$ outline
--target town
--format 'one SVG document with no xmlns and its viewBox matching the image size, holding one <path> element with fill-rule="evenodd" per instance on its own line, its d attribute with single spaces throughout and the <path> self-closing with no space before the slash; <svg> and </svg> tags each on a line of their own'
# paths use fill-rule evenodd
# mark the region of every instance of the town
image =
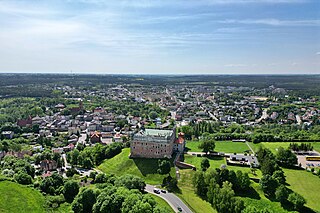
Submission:
<svg viewBox="0 0 320 213">
<path fill-rule="evenodd" d="M 30 79 L 18 86 L 11 85 L 22 74 L 10 75 L 2 74 L 1 78 L 9 80 L 1 82 L 0 117 L 1 138 L 0 143 L 1 175 L 0 190 L 2 184 L 22 184 L 39 191 L 37 196 L 44 196 L 48 200 L 45 208 L 50 211 L 65 212 L 71 211 L 81 212 L 84 205 L 98 209 L 102 204 L 97 193 L 94 203 L 88 204 L 81 203 L 85 192 L 94 194 L 108 185 L 115 187 L 132 185 L 129 189 L 139 189 L 142 197 L 147 192 L 163 202 L 163 206 L 157 207 L 159 212 L 215 212 L 218 208 L 212 202 L 213 198 L 205 191 L 229 189 L 236 195 L 229 198 L 234 202 L 234 212 L 257 212 L 263 204 L 265 211 L 272 212 L 308 211 L 315 212 L 320 208 L 318 203 L 312 199 L 319 184 L 320 166 L 320 111 L 319 98 L 312 85 L 306 85 L 305 90 L 310 92 L 303 94 L 289 86 L 297 81 L 293 77 L 289 78 L 287 86 L 283 87 L 276 77 L 270 77 L 270 82 L 266 81 L 265 86 L 257 86 L 251 83 L 255 78 L 240 83 L 240 77 L 234 76 L 226 86 L 224 76 L 194 77 L 184 77 L 183 81 L 175 77 L 113 76 L 58 75 L 54 81 L 46 82 L 46 75 L 25 75 L 24 79 Z M 219 178 L 218 187 L 212 186 L 205 177 Z M 309 183 L 299 187 L 300 181 Z M 170 196 L 174 196 L 178 201 L 173 202 Z M 251 204 L 254 199 L 258 204 Z M 312 83 L 317 84 L 317 79 Z M 270 201 L 274 198 L 277 202 Z"/>
</svg>

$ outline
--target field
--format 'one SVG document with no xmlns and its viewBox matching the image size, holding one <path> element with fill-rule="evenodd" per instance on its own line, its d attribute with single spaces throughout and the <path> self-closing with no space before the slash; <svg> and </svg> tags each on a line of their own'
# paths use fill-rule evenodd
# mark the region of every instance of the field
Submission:
<svg viewBox="0 0 320 213">
<path fill-rule="evenodd" d="M 158 159 L 129 159 L 130 148 L 124 148 L 121 153 L 114 157 L 110 159 L 105 160 L 98 168 L 100 170 L 106 173 L 112 173 L 119 176 L 126 174 L 130 174 L 138 176 L 144 179 L 146 183 L 154 185 L 162 183 L 163 179 L 166 175 L 161 175 L 157 173 L 158 165 Z M 175 176 L 175 171 L 173 166 L 170 172 L 171 176 Z"/>
<path fill-rule="evenodd" d="M 17 213 L 28 212 L 41 213 L 46 211 L 43 206 L 45 198 L 39 191 L 18 184 L 13 182 L 7 181 L 0 181 L 0 192 L 1 196 L 0 201 L 0 212 Z"/>
<path fill-rule="evenodd" d="M 181 190 L 181 194 L 178 194 L 179 197 L 189 204 L 192 209 L 196 212 L 215 212 L 215 210 L 211 207 L 209 203 L 205 201 L 200 198 L 194 193 L 194 189 L 191 182 L 194 171 L 190 170 L 180 170 L 181 174 L 181 180 L 178 185 Z M 249 205 L 253 205 L 260 209 L 271 209 L 275 212 L 284 213 L 289 212 L 282 208 L 279 202 L 272 201 L 265 197 L 258 183 L 251 181 L 252 190 L 245 194 L 241 194 L 241 199 L 245 202 L 245 206 Z M 231 166 L 227 166 L 228 169 L 238 171 L 236 170 L 240 170 L 248 173 L 250 177 L 261 178 L 262 175 L 260 170 L 255 171 L 257 175 L 253 175 L 250 170 L 250 168 L 244 167 Z M 200 168 L 201 162 L 202 157 L 198 157 L 187 155 L 185 155 L 185 162 L 190 163 L 194 165 L 198 168 Z M 209 159 L 210 164 L 210 168 L 219 168 L 221 164 L 225 164 L 224 158 L 217 157 Z"/>
<path fill-rule="evenodd" d="M 169 213 L 174 213 L 174 211 L 168 203 L 164 200 L 158 196 L 151 194 L 150 194 L 154 199 L 157 203 L 158 205 L 159 206 L 167 209 L 171 212 Z"/>
<path fill-rule="evenodd" d="M 213 150 L 217 152 L 234 153 L 242 153 L 246 151 L 250 150 L 246 143 L 241 142 L 223 141 L 216 141 L 215 144 L 215 150 Z M 187 149 L 189 149 L 188 151 L 199 152 L 203 151 L 202 150 L 198 148 L 198 147 L 201 142 L 202 141 L 187 141 L 186 145 Z"/>
<path fill-rule="evenodd" d="M 292 142 L 260 142 L 262 143 L 253 144 L 255 143 L 250 143 L 250 146 L 254 149 L 252 150 L 256 151 L 260 148 L 258 147 L 264 147 L 269 149 L 274 153 L 276 153 L 279 147 L 288 148 L 290 143 L 294 143 Z M 316 151 L 320 152 L 320 142 L 311 142 L 312 145 Z M 299 142 L 294 142 L 299 144 L 301 143 Z"/>
<path fill-rule="evenodd" d="M 298 193 L 302 195 L 307 201 L 306 207 L 307 206 L 315 210 L 320 210 L 320 202 L 319 204 L 320 196 L 320 179 L 318 176 L 314 175 L 310 172 L 304 171 L 306 170 L 301 170 L 283 169 L 285 173 L 288 185 L 289 183 L 289 188 Z"/>
<path fill-rule="evenodd" d="M 253 175 L 249 167 L 243 167 L 227 165 L 228 170 L 232 170 L 236 171 L 241 170 L 242 172 L 246 172 L 248 173 L 250 177 L 259 178 L 262 176 L 261 171 L 259 170 L 256 171 L 256 175 Z M 199 157 L 188 155 L 184 154 L 185 162 L 194 165 L 199 171 L 201 168 L 201 160 L 204 158 L 200 157 Z M 226 162 L 224 158 L 222 157 L 209 157 L 210 168 L 221 168 L 219 167 L 223 164 L 226 165 Z"/>
</svg>

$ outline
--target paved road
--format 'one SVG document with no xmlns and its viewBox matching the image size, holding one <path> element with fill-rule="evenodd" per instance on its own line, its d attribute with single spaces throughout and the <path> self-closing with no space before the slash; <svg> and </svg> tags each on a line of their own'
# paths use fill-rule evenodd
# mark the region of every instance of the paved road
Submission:
<svg viewBox="0 0 320 213">
<path fill-rule="evenodd" d="M 175 212 L 179 212 L 177 209 L 177 207 L 179 207 L 183 210 L 181 211 L 187 213 L 192 213 L 192 211 L 181 201 L 179 197 L 178 197 L 172 193 L 166 192 L 168 193 L 163 193 L 157 194 L 153 192 L 154 186 L 152 185 L 148 185 L 147 183 L 145 190 L 146 191 L 149 193 L 153 194 L 162 198 L 172 207 Z"/>
</svg>

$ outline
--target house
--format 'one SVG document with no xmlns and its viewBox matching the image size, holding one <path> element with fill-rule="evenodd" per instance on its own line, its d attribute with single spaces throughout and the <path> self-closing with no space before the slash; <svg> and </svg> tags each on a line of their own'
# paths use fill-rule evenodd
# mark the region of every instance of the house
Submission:
<svg viewBox="0 0 320 213">
<path fill-rule="evenodd" d="M 259 167 L 259 163 L 257 157 L 253 155 L 237 154 L 232 154 L 226 159 L 227 163 L 227 164 L 232 165 L 246 166 L 251 167 Z"/>
<path fill-rule="evenodd" d="M 42 160 L 40 163 L 40 165 L 41 169 L 45 171 L 49 171 L 56 170 L 57 168 L 57 162 L 54 160 Z"/>
<path fill-rule="evenodd" d="M 21 127 L 31 126 L 32 124 L 32 117 L 30 116 L 26 119 L 22 119 L 17 121 L 17 125 Z"/>
<path fill-rule="evenodd" d="M 67 146 L 63 147 L 63 151 L 72 151 L 75 147 L 76 146 L 72 143 L 68 144 Z"/>
<path fill-rule="evenodd" d="M 173 150 L 173 145 L 176 138 L 176 132 L 175 127 L 173 130 L 169 130 L 149 129 L 141 130 L 133 136 L 133 138 L 130 144 L 130 151 L 131 149 L 130 157 L 135 158 L 164 158 L 166 157 L 171 158 Z"/>
<path fill-rule="evenodd" d="M 179 134 L 178 132 L 178 137 L 175 141 L 173 146 L 173 150 L 174 152 L 178 152 L 182 153 L 184 152 L 185 144 L 185 137 L 184 133 L 180 132 Z"/>
<path fill-rule="evenodd" d="M 96 143 L 101 142 L 101 138 L 102 136 L 100 132 L 94 131 L 96 132 L 91 133 L 90 138 L 90 142 L 92 143 Z"/>
<path fill-rule="evenodd" d="M 70 136 L 74 134 L 77 135 L 81 133 L 81 129 L 78 127 L 68 127 L 68 135 Z"/>
<path fill-rule="evenodd" d="M 116 142 L 123 142 L 122 137 L 122 133 L 121 135 L 118 131 L 113 137 L 113 141 Z"/>
<path fill-rule="evenodd" d="M 12 131 L 4 131 L 0 134 L 3 135 L 4 138 L 8 139 L 12 139 L 14 135 L 14 132 Z"/>
</svg>

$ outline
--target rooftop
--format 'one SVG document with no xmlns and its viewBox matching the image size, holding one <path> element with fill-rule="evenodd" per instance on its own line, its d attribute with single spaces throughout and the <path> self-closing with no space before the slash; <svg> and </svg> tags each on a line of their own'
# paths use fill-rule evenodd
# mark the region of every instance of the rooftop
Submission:
<svg viewBox="0 0 320 213">
<path fill-rule="evenodd" d="M 145 129 L 145 131 L 140 131 L 139 133 L 142 135 L 153 136 L 157 136 L 168 137 L 172 135 L 173 134 L 173 130 L 167 130 L 151 129 Z"/>
</svg>

